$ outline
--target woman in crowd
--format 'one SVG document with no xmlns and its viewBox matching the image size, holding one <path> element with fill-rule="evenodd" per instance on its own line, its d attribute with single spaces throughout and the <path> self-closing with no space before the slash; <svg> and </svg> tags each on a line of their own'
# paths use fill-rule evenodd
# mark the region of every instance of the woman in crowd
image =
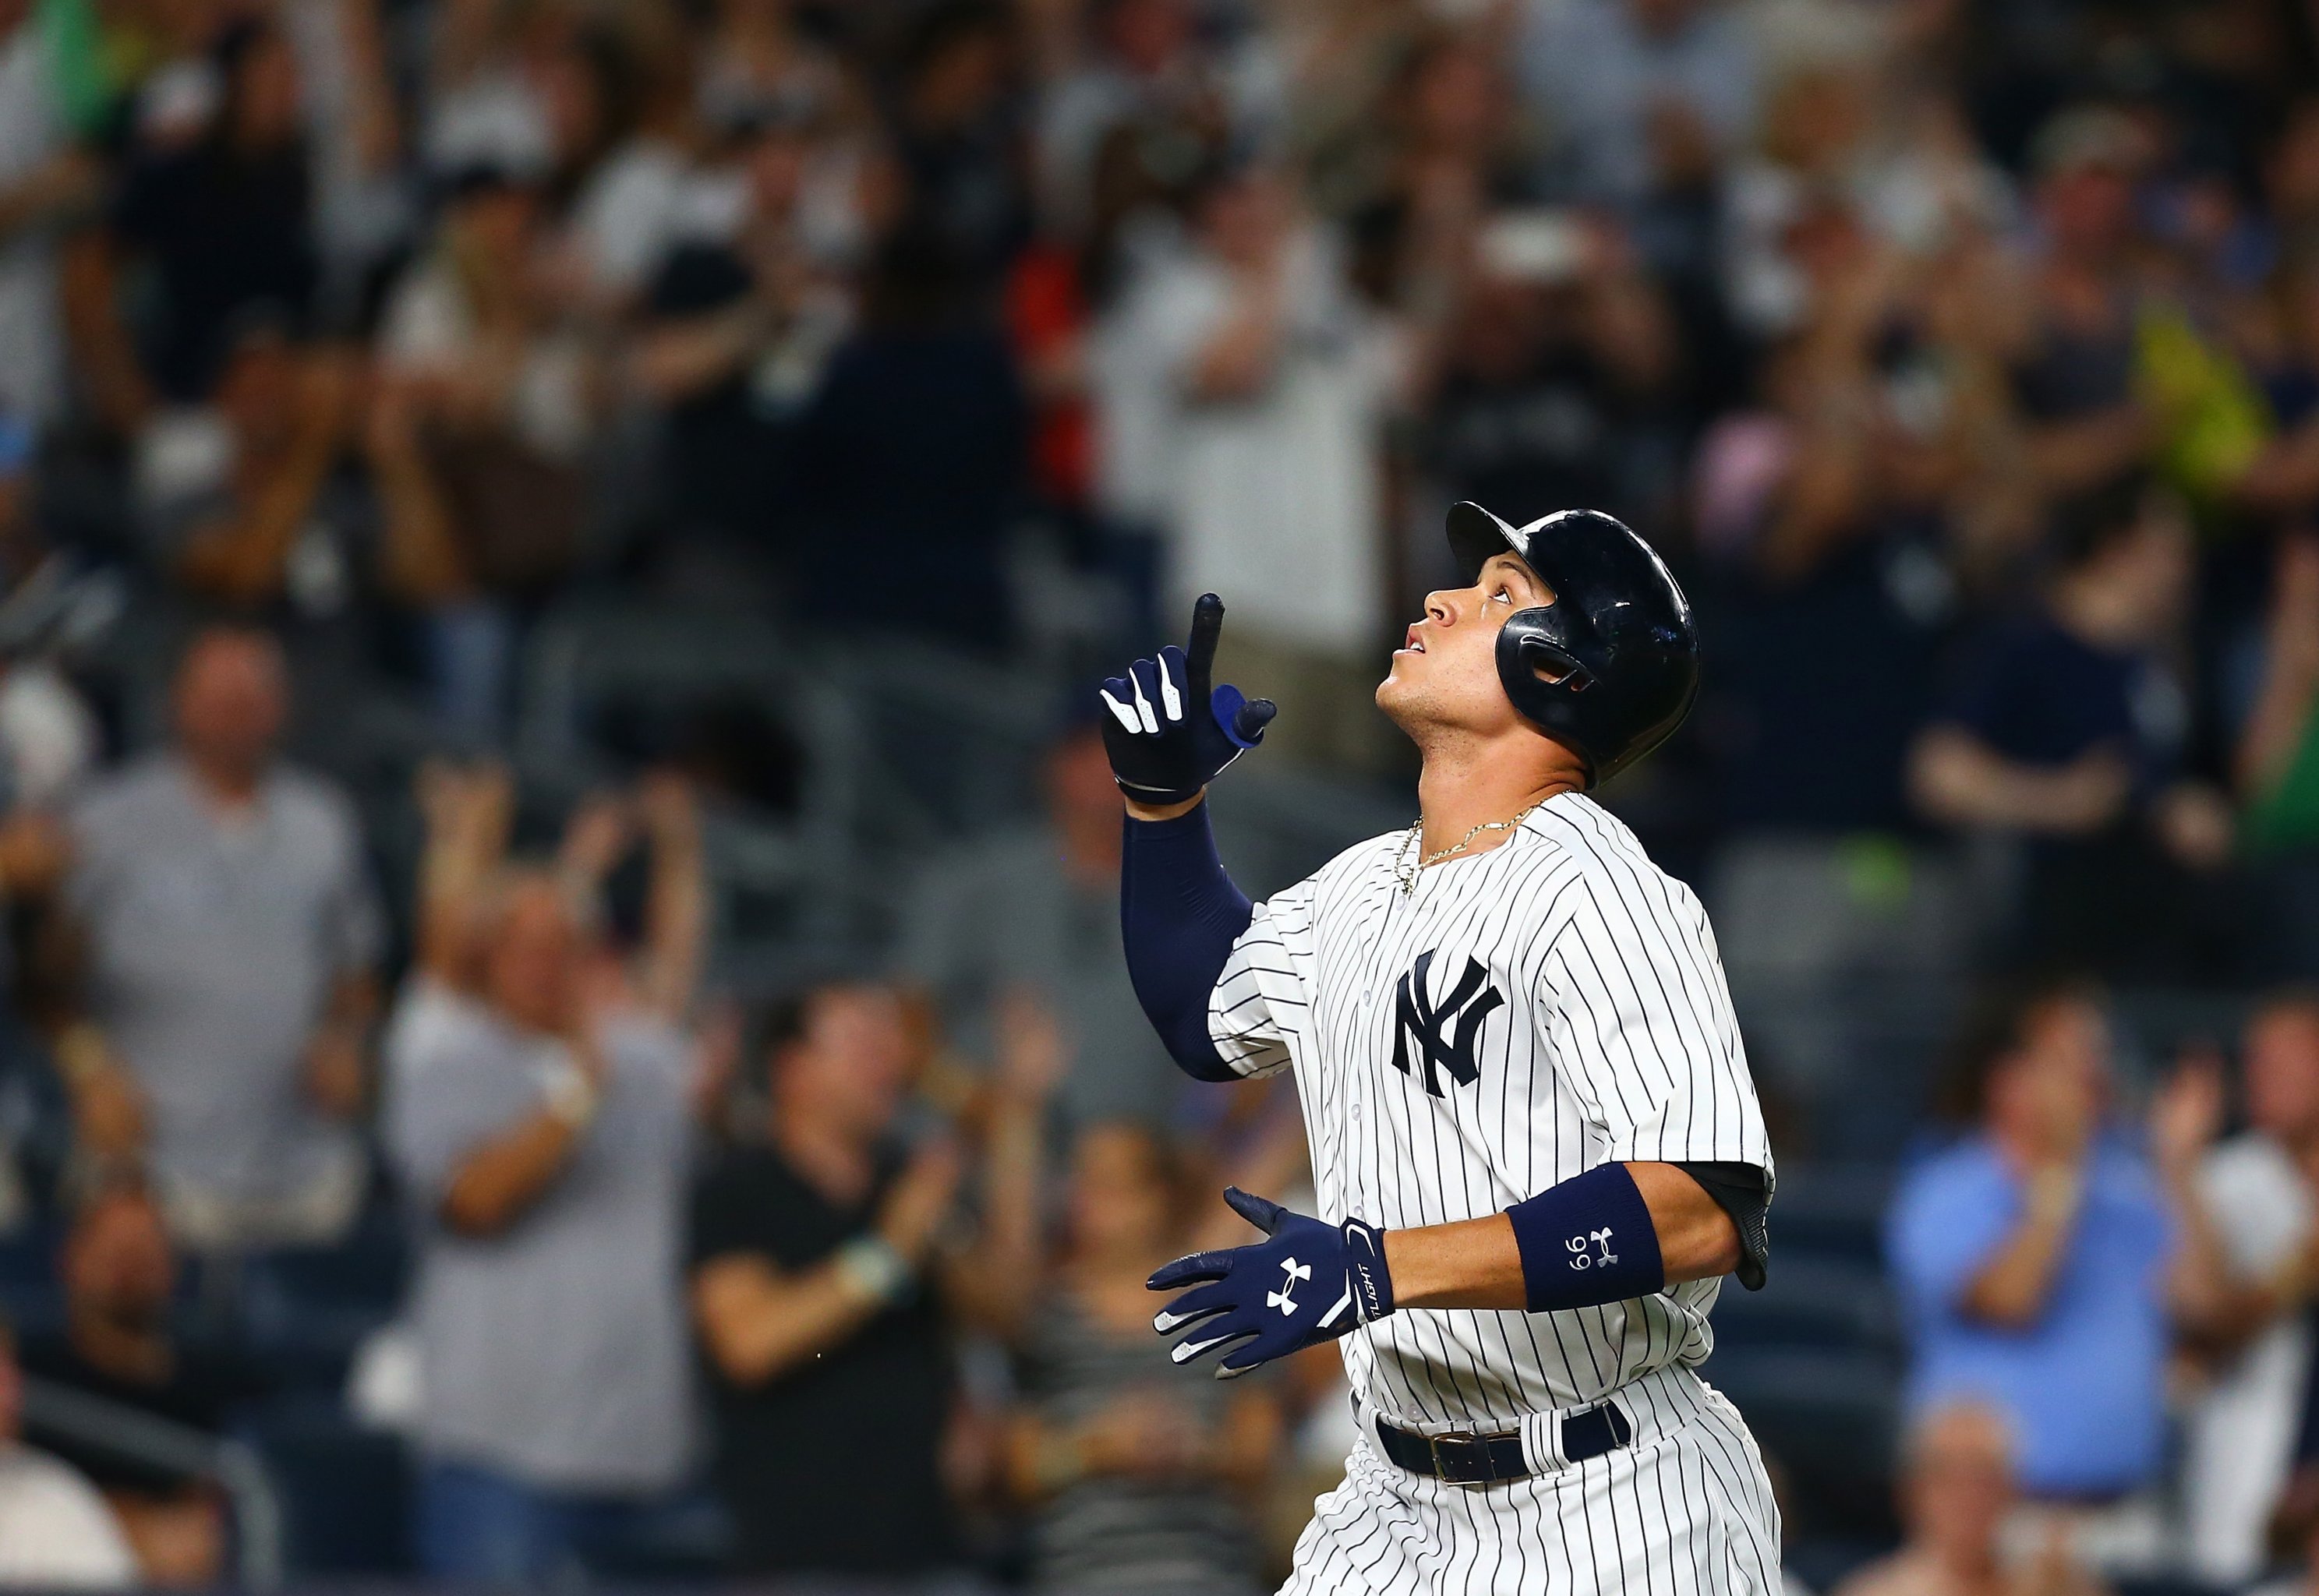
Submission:
<svg viewBox="0 0 2319 1596">
<path fill-rule="evenodd" d="M 1259 1498 L 1279 1447 L 1280 1411 L 1272 1391 L 1255 1382 L 1227 1384 L 1173 1366 L 1150 1334 L 1152 1304 L 1144 1283 L 1154 1267 L 1186 1249 L 1186 1185 L 1173 1153 L 1145 1128 L 1113 1123 L 1088 1129 L 1074 1147 L 1068 1183 L 1068 1232 L 1044 1299 L 1030 1315 L 1021 1345 L 1023 1403 L 1011 1429 L 1007 1470 L 1016 1495 L 1032 1510 L 1032 1587 L 1050 1595 L 1123 1591 L 1230 1596 L 1259 1589 L 1250 1503 Z"/>
</svg>

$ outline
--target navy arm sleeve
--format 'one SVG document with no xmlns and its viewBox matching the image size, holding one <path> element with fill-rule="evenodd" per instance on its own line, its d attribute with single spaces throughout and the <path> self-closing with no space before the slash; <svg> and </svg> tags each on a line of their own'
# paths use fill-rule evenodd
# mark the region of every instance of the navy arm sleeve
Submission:
<svg viewBox="0 0 2319 1596">
<path fill-rule="evenodd" d="M 1214 1082 L 1241 1079 L 1219 1052 L 1209 1033 L 1207 1010 L 1235 941 L 1252 921 L 1253 906 L 1227 876 L 1215 847 L 1206 805 L 1204 801 L 1181 816 L 1154 823 L 1126 817 L 1123 849 L 1121 904 L 1123 935 L 1131 979 L 1144 1011 L 1176 1062 L 1193 1078 Z"/>
</svg>

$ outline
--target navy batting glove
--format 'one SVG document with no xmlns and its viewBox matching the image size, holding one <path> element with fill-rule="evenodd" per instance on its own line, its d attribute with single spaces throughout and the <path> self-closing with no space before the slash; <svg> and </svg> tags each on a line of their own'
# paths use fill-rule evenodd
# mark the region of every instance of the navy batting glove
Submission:
<svg viewBox="0 0 2319 1596">
<path fill-rule="evenodd" d="M 1162 1292 L 1193 1285 L 1156 1316 L 1153 1328 L 1163 1335 L 1193 1326 L 1172 1348 L 1172 1361 L 1182 1364 L 1224 1347 L 1216 1376 L 1226 1379 L 1307 1347 L 1332 1339 L 1394 1311 L 1392 1287 L 1385 1261 L 1382 1230 L 1352 1218 L 1335 1227 L 1234 1188 L 1227 1188 L 1224 1199 L 1237 1213 L 1266 1232 L 1268 1240 L 1236 1249 L 1195 1253 L 1164 1266 L 1149 1278 L 1148 1288 Z"/>
<path fill-rule="evenodd" d="M 1109 714 L 1103 724 L 1104 739 L 1116 782 L 1126 794 L 1140 802 L 1160 806 L 1192 798 L 1245 751 L 1257 745 L 1277 710 L 1269 699 L 1248 700 L 1236 686 L 1211 687 L 1213 660 L 1224 611 L 1221 600 L 1212 592 L 1197 600 L 1187 648 L 1164 647 L 1157 659 L 1137 660 L 1126 677 L 1105 680 L 1101 692 Z"/>
</svg>

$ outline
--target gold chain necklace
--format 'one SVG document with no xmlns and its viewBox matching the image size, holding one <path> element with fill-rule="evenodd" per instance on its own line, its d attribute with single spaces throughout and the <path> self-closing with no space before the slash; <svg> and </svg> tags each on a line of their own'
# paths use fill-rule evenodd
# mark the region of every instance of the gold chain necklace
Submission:
<svg viewBox="0 0 2319 1596">
<path fill-rule="evenodd" d="M 1421 836 L 1422 820 L 1411 827 L 1395 856 L 1394 870 L 1404 896 L 1412 896 L 1422 869 L 1466 852 L 1475 838 L 1484 832 L 1511 831 L 1517 828 L 1543 804 L 1541 800 L 1520 810 L 1506 820 L 1483 822 L 1471 828 L 1458 842 L 1430 853 L 1420 856 L 1412 866 L 1409 861 L 1410 852 Z"/>
</svg>

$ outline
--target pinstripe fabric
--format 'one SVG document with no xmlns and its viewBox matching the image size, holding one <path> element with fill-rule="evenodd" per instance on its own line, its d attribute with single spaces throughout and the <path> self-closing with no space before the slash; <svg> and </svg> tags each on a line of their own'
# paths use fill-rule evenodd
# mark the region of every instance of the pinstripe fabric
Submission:
<svg viewBox="0 0 2319 1596">
<path fill-rule="evenodd" d="M 1735 1409 L 1689 1370 L 1676 1366 L 1633 1383 L 1618 1394 L 1641 1430 L 1636 1445 L 1575 1465 L 1551 1466 L 1531 1478 L 1483 1488 L 1458 1487 L 1408 1473 L 1384 1460 L 1365 1435 L 1349 1459 L 1345 1483 L 1316 1501 L 1314 1517 L 1300 1538 L 1284 1596 L 1341 1596 L 1349 1591 L 1468 1596 L 1779 1596 L 1779 1519 L 1759 1453 Z"/>
<path fill-rule="evenodd" d="M 1429 868 L 1405 896 L 1394 872 L 1400 833 L 1360 844 L 1256 910 L 1210 1000 L 1210 1032 L 1224 1059 L 1245 1076 L 1295 1069 L 1323 1218 L 1355 1215 L 1392 1229 L 1488 1215 L 1609 1160 L 1772 1162 L 1710 927 L 1694 894 L 1655 868 L 1629 829 L 1581 794 L 1550 798 L 1497 849 Z M 1637 1301 L 1549 1314 L 1416 1309 L 1388 1317 L 1339 1342 L 1363 1409 L 1419 1430 L 1508 1428 L 1608 1395 L 1690 1403 L 1679 1431 L 1544 1479 L 1475 1492 L 1407 1475 L 1361 1445 L 1345 1486 L 1321 1502 L 1289 1590 L 1616 1591 L 1626 1596 L 1776 1590 L 1776 1519 L 1755 1452 L 1735 1412 L 1689 1374 L 1712 1349 L 1708 1316 L 1720 1283 L 1704 1280 Z M 1470 1080 L 1394 1069 L 1402 985 L 1429 952 L 1421 1011 L 1450 1002 L 1471 960 L 1504 1002 L 1480 1018 Z"/>
</svg>

